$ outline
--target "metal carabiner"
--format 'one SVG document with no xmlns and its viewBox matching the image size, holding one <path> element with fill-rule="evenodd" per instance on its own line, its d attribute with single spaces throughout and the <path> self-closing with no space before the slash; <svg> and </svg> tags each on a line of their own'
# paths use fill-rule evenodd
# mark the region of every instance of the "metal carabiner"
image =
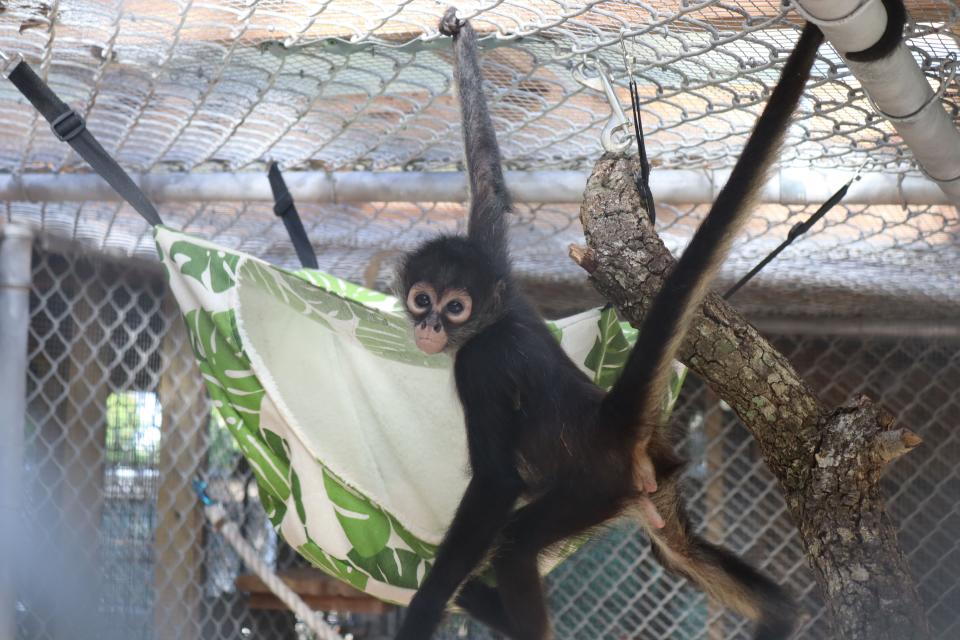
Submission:
<svg viewBox="0 0 960 640">
<path fill-rule="evenodd" d="M 618 97 L 608 76 L 606 65 L 600 61 L 588 62 L 584 60 L 573 68 L 572 75 L 577 82 L 591 89 L 604 92 L 610 106 L 611 116 L 604 128 L 601 135 L 601 144 L 606 152 L 618 153 L 627 149 L 632 143 L 631 121 L 627 117 L 621 105 Z M 587 68 L 595 68 L 596 75 L 588 75 Z"/>
<path fill-rule="evenodd" d="M 7 78 L 14 69 L 22 60 L 21 56 L 18 53 L 11 56 L 6 54 L 0 49 L 0 77 Z"/>
</svg>

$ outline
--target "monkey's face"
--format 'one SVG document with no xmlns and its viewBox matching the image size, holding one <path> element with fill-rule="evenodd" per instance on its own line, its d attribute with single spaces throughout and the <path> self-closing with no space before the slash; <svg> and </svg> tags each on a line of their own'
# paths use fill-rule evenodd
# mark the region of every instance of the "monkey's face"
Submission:
<svg viewBox="0 0 960 640">
<path fill-rule="evenodd" d="M 414 336 L 417 347 L 427 354 L 435 354 L 445 349 L 450 341 L 450 335 L 455 329 L 469 321 L 473 307 L 472 297 L 466 289 L 458 287 L 437 291 L 430 282 L 421 281 L 414 284 L 408 292 L 406 302 L 407 309 L 414 320 Z"/>
<path fill-rule="evenodd" d="M 429 355 L 448 349 L 455 349 L 502 315 L 505 286 L 505 280 L 494 272 L 486 255 L 467 239 L 449 235 L 429 241 L 415 251 L 407 255 L 400 265 L 398 276 L 398 296 L 404 300 L 406 310 L 413 324 L 414 339 L 418 348 Z"/>
</svg>

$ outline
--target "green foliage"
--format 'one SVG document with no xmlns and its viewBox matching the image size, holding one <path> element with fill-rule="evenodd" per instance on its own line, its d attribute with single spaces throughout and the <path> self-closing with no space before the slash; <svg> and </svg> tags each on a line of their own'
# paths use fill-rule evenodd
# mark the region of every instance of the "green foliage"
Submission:
<svg viewBox="0 0 960 640">
<path fill-rule="evenodd" d="M 356 302 L 365 306 L 372 307 L 385 311 L 399 314 L 403 314 L 403 306 L 397 298 L 344 280 L 322 271 L 310 269 L 304 269 L 293 272 L 295 275 L 339 297 Z"/>
<path fill-rule="evenodd" d="M 367 498 L 348 488 L 341 482 L 333 477 L 328 471 L 324 470 L 323 479 L 328 496 L 335 506 L 336 516 L 356 555 L 362 558 L 370 558 L 383 551 L 390 537 L 391 528 L 390 523 L 385 513 Z"/>
<path fill-rule="evenodd" d="M 563 333 L 562 329 L 553 322 L 547 320 L 546 324 L 548 329 L 558 342 L 562 341 Z"/>
<path fill-rule="evenodd" d="M 359 590 L 364 591 L 369 577 L 347 562 L 333 557 L 325 552 L 312 539 L 297 547 L 297 551 L 310 562 L 333 577 L 348 583 Z"/>
<path fill-rule="evenodd" d="M 212 408 L 208 430 L 209 438 L 209 444 L 207 456 L 208 463 L 212 468 L 228 470 L 235 466 L 237 457 L 240 453 L 240 449 L 231 434 L 224 419 L 219 410 Z"/>
<path fill-rule="evenodd" d="M 437 546 L 422 541 L 415 537 L 392 516 L 388 512 L 387 516 L 394 531 L 410 548 L 420 556 L 429 559 L 435 558 Z"/>
<path fill-rule="evenodd" d="M 220 293 L 234 286 L 239 256 L 228 252 L 210 249 L 187 241 L 177 241 L 170 246 L 170 259 L 176 263 L 178 256 L 184 256 L 188 259 L 178 267 L 182 273 L 193 278 L 215 293 Z"/>
<path fill-rule="evenodd" d="M 418 570 L 422 561 L 419 555 L 406 549 L 395 549 L 387 547 L 383 549 L 373 557 L 362 557 L 355 548 L 348 554 L 348 558 L 357 566 L 376 580 L 395 586 L 412 589 L 417 589 L 419 585 L 418 578 Z"/>
<path fill-rule="evenodd" d="M 162 411 L 156 394 L 136 391 L 110 393 L 106 402 L 106 454 L 108 462 L 112 464 L 123 464 L 138 467 L 156 467 L 160 443 L 160 430 L 162 418 Z"/>
<path fill-rule="evenodd" d="M 235 438 L 240 450 L 250 463 L 256 477 L 261 494 L 272 493 L 272 497 L 283 503 L 289 495 L 289 461 L 285 454 L 276 452 L 264 438 L 260 430 L 260 408 L 265 392 L 253 372 L 249 361 L 242 349 L 236 330 L 234 311 L 211 313 L 201 310 L 191 310 L 185 315 L 190 341 L 214 407 L 219 410 L 228 428 Z M 267 510 L 272 520 L 277 517 L 277 513 Z"/>
<path fill-rule="evenodd" d="M 594 373 L 593 382 L 604 389 L 610 389 L 619 377 L 631 351 L 631 345 L 626 338 L 613 308 L 609 307 L 602 311 L 598 321 L 599 333 L 583 364 Z"/>
</svg>

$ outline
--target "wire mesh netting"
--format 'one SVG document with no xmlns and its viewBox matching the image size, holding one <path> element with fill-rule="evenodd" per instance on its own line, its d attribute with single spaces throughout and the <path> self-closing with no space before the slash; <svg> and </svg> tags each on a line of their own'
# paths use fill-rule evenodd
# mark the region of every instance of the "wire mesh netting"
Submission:
<svg viewBox="0 0 960 640">
<path fill-rule="evenodd" d="M 35 252 L 31 296 L 28 386 L 27 495 L 29 573 L 17 600 L 19 638 L 95 637 L 100 638 L 297 638 L 294 618 L 238 591 L 236 580 L 245 571 L 233 553 L 205 523 L 190 483 L 202 476 L 264 557 L 282 570 L 304 565 L 273 533 L 258 503 L 251 474 L 223 427 L 210 412 L 182 325 L 154 264 L 115 260 L 55 244 Z M 955 424 L 960 406 L 960 345 L 956 341 L 826 336 L 780 336 L 774 341 L 831 406 L 862 392 L 879 399 L 926 442 L 892 467 L 885 480 L 891 515 L 900 525 L 900 537 L 938 638 L 954 638 L 960 630 L 960 538 L 960 438 Z M 706 536 L 741 553 L 803 597 L 805 621 L 798 638 L 827 638 L 827 622 L 795 531 L 778 490 L 745 429 L 705 386 L 689 379 L 672 423 L 690 464 L 687 476 L 692 509 Z M 700 592 L 662 571 L 649 555 L 649 544 L 635 526 L 618 525 L 600 535 L 548 577 L 548 591 L 558 638 L 748 638 L 746 622 L 710 604 Z M 378 615 L 342 614 L 334 619 L 358 639 L 389 638 L 400 612 Z M 455 618 L 448 623 L 445 637 L 490 637 L 479 625 Z"/>
<path fill-rule="evenodd" d="M 92 129 L 125 167 L 141 170 L 246 167 L 274 159 L 286 167 L 355 168 L 443 167 L 460 162 L 456 109 L 451 96 L 448 46 L 436 26 L 445 5 L 428 0 L 301 2 L 291 0 L 184 2 L 5 1 L 0 21 L 0 50 L 23 55 L 88 118 Z M 663 167 L 729 166 L 798 34 L 796 16 L 777 0 L 728 3 L 706 0 L 679 3 L 660 0 L 624 2 L 506 1 L 459 3 L 486 39 L 485 76 L 506 162 L 515 167 L 588 166 L 600 154 L 599 133 L 611 113 L 603 93 L 578 83 L 572 70 L 581 65 L 606 67 L 624 102 L 629 102 L 621 41 L 634 62 L 650 153 Z M 784 160 L 857 167 L 868 154 L 878 166 L 909 167 L 909 158 L 889 124 L 875 114 L 859 85 L 833 50 L 825 47 L 800 120 L 793 129 Z M 78 159 L 56 141 L 10 86 L 0 89 L 0 123 L 8 134 L 0 145 L 0 170 L 71 170 L 80 167 Z M 909 44 L 934 83 L 945 58 L 958 50 L 953 28 L 959 14 L 953 1 L 909 1 L 913 22 Z"/>
<path fill-rule="evenodd" d="M 273 159 L 289 170 L 435 170 L 461 167 L 459 115 L 451 90 L 449 42 L 438 35 L 435 25 L 444 5 L 428 1 L 303 3 L 288 0 L 273 2 L 4 2 L 0 18 L 0 52 L 23 55 L 88 121 L 90 128 L 126 169 L 148 172 L 260 171 Z M 483 35 L 487 95 L 507 165 L 516 169 L 589 168 L 602 151 L 599 139 L 613 112 L 602 90 L 577 81 L 605 69 L 623 105 L 630 105 L 622 41 L 638 83 L 648 151 L 657 168 L 718 169 L 731 166 L 798 32 L 796 15 L 774 0 L 746 2 L 479 2 L 460 5 Z M 852 206 L 821 223 L 800 253 L 792 252 L 765 273 L 766 283 L 780 290 L 814 288 L 855 316 L 861 290 L 890 294 L 867 298 L 885 311 L 901 295 L 926 304 L 923 313 L 955 315 L 957 214 L 953 208 L 915 205 L 909 208 Z M 877 115 L 859 84 L 833 49 L 825 45 L 781 157 L 782 166 L 859 169 L 900 175 L 913 170 L 912 157 L 888 122 Z M 352 266 L 343 274 L 351 277 L 391 248 L 405 248 L 435 229 L 452 229 L 464 212 L 458 205 L 386 203 L 304 207 L 314 242 Z M 5 219 L 127 255 L 153 253 L 147 226 L 131 209 L 115 203 L 5 202 Z M 0 179 L 8 175 L 13 193 L 21 175 L 84 173 L 85 165 L 46 125 L 9 83 L 0 83 Z M 165 206 L 162 213 L 170 225 L 289 264 L 294 254 L 273 224 L 267 203 L 202 202 Z M 566 257 L 565 246 L 581 238 L 576 206 L 523 206 L 513 235 L 523 267 L 536 277 L 573 282 L 581 277 Z M 956 86 L 947 70 L 957 50 L 956 25 L 960 11 L 954 1 L 908 1 L 912 17 L 907 42 L 934 87 L 944 84 L 943 105 L 957 119 Z M 741 272 L 784 237 L 803 207 L 771 206 L 759 212 L 747 244 L 731 269 Z M 701 208 L 661 206 L 677 225 L 671 249 L 683 245 Z M 828 308 L 808 298 L 799 307 Z M 921 268 L 931 280 L 913 277 Z"/>
<path fill-rule="evenodd" d="M 26 454 L 26 525 L 16 604 L 17 638 L 300 638 L 307 632 L 266 596 L 237 588 L 247 570 L 203 520 L 190 484 L 199 475 L 267 561 L 288 572 L 305 566 L 265 521 L 250 471 L 208 405 L 183 327 L 160 272 L 149 227 L 127 205 L 24 197 L 16 181 L 36 174 L 68 177 L 88 171 L 8 82 L 0 84 L 0 193 L 22 194 L 4 201 L 0 224 L 21 223 L 39 230 L 31 286 Z M 287 170 L 433 171 L 462 168 L 458 108 L 452 92 L 449 44 L 435 29 L 445 4 L 433 1 L 161 0 L 0 0 L 0 53 L 21 55 L 85 118 L 96 137 L 129 170 L 159 173 L 261 172 L 274 159 Z M 958 214 L 953 207 L 906 202 L 886 206 L 850 204 L 835 209 L 737 296 L 737 306 L 755 318 L 785 317 L 820 335 L 781 335 L 775 342 L 831 407 L 862 391 L 876 398 L 926 442 L 892 467 L 885 480 L 891 511 L 938 639 L 960 636 L 960 432 L 960 343 L 954 338 L 840 336 L 821 325 L 827 320 L 887 320 L 887 334 L 923 335 L 932 325 L 954 327 L 960 310 Z M 624 48 L 638 84 L 648 151 L 657 169 L 715 170 L 731 167 L 798 33 L 798 17 L 778 0 L 484 1 L 456 3 L 481 33 L 487 95 L 507 167 L 520 170 L 589 169 L 602 152 L 601 133 L 612 117 L 610 102 L 586 77 L 607 74 L 622 105 L 629 105 Z M 742 426 L 702 384 L 689 379 L 673 424 L 687 456 L 692 508 L 707 536 L 734 548 L 804 597 L 805 622 L 797 637 L 826 638 L 827 622 L 779 491 Z M 652 563 L 643 535 L 625 524 L 604 532 L 548 578 L 550 601 L 558 638 L 746 638 L 746 625 Z M 910 152 L 870 102 L 840 57 L 825 45 L 780 159 L 781 166 L 856 169 L 899 176 L 917 173 Z M 460 203 L 372 202 L 300 206 L 323 269 L 355 282 L 386 289 L 398 254 L 437 232 L 463 230 L 465 209 Z M 567 256 L 567 244 L 583 242 L 576 205 L 518 205 L 511 221 L 512 250 L 520 275 L 542 309 L 556 317 L 602 302 Z M 268 203 L 226 201 L 165 204 L 160 211 L 168 225 L 290 267 L 296 255 Z M 960 119 L 950 62 L 958 49 L 960 9 L 953 0 L 910 0 L 907 44 L 955 122 Z M 720 276 L 719 288 L 736 280 L 820 205 L 762 205 Z M 357 640 L 391 637 L 402 612 L 366 604 L 330 616 Z M 659 203 L 657 229 L 671 250 L 681 250 L 708 207 Z M 452 618 L 444 636 L 484 638 L 482 627 Z"/>
</svg>

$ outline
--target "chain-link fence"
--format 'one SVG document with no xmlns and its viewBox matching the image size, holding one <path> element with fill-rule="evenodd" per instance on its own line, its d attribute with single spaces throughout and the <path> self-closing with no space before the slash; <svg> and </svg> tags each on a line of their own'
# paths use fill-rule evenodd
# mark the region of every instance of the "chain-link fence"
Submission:
<svg viewBox="0 0 960 640">
<path fill-rule="evenodd" d="M 77 196 L 84 165 L 8 83 L 0 81 L 0 225 L 23 224 L 37 232 L 31 285 L 22 553 L 17 553 L 16 625 L 18 638 L 297 638 L 307 633 L 246 575 L 246 570 L 201 516 L 191 482 L 203 477 L 263 557 L 291 576 L 305 565 L 266 524 L 249 470 L 209 406 L 184 331 L 157 264 L 150 229 L 128 206 Z M 131 171 L 202 175 L 261 169 L 272 160 L 291 170 L 431 171 L 461 168 L 459 113 L 451 92 L 450 44 L 435 31 L 445 3 L 432 0 L 46 0 L 0 0 L 0 55 L 20 54 L 82 115 L 106 149 Z M 960 218 L 952 207 L 908 201 L 902 188 L 897 205 L 850 204 L 835 209 L 739 294 L 737 306 L 782 334 L 776 341 L 830 406 L 866 391 L 926 441 L 891 467 L 886 479 L 891 508 L 938 639 L 960 637 L 960 398 L 960 249 Z M 508 168 L 588 170 L 602 151 L 600 139 L 614 106 L 590 79 L 606 73 L 621 105 L 629 105 L 628 68 L 636 79 L 648 152 L 658 169 L 711 170 L 730 167 L 798 34 L 799 19 L 779 0 L 582 0 L 485 0 L 457 4 L 481 34 L 487 99 Z M 781 497 L 744 430 L 707 389 L 690 379 L 673 423 L 687 455 L 692 506 L 707 536 L 744 554 L 805 599 L 804 639 L 827 637 L 826 621 Z M 548 578 L 558 638 L 731 638 L 745 636 L 744 625 L 650 562 L 646 543 L 634 527 L 618 526 L 602 534 Z M 862 169 L 873 177 L 917 175 L 911 154 L 833 49 L 823 46 L 780 162 L 791 167 Z M 397 254 L 439 231 L 462 231 L 465 208 L 459 203 L 368 202 L 300 205 L 322 269 L 355 282 L 386 288 Z M 522 280 L 548 315 L 564 315 L 602 302 L 567 256 L 567 244 L 583 242 L 576 205 L 522 204 L 511 219 L 512 251 Z M 160 211 L 168 225 L 285 266 L 294 266 L 289 241 L 266 202 L 165 202 Z M 955 0 L 908 0 L 907 45 L 955 123 L 960 121 L 954 75 L 960 8 Z M 762 205 L 720 276 L 721 289 L 747 271 L 820 204 Z M 359 640 L 390 637 L 401 611 L 354 601 L 330 618 Z M 680 250 L 707 209 L 704 205 L 661 204 L 656 228 L 672 251 Z M 445 629 L 448 637 L 485 637 L 481 628 L 453 618 Z M 37 175 L 54 179 L 43 193 L 23 186 Z"/>
<path fill-rule="evenodd" d="M 260 509 L 250 471 L 208 406 L 183 328 L 158 268 L 151 262 L 107 257 L 72 244 L 39 242 L 34 253 L 30 311 L 25 507 L 28 536 L 16 603 L 18 638 L 297 638 L 304 634 L 291 615 L 237 589 L 237 581 L 246 571 L 216 533 L 206 526 L 190 483 L 203 476 L 263 556 L 284 571 L 304 564 L 276 537 Z M 899 523 L 901 539 L 938 638 L 954 638 L 960 631 L 960 464 L 960 340 L 835 335 L 817 320 L 805 327 L 822 335 L 783 335 L 774 341 L 831 406 L 862 392 L 873 396 L 925 439 L 924 445 L 893 465 L 885 479 L 892 517 Z M 731 547 L 803 596 L 805 619 L 799 638 L 827 638 L 827 623 L 797 537 L 775 483 L 761 461 L 753 442 L 732 413 L 693 377 L 687 383 L 673 423 L 690 463 L 688 485 L 693 511 L 707 537 Z M 621 525 L 604 532 L 548 577 L 549 596 L 558 638 L 746 638 L 746 625 L 677 578 L 665 574 L 650 557 L 648 544 L 635 526 Z M 332 617 L 358 639 L 389 638 L 401 612 L 391 611 L 377 615 L 342 612 Z M 445 637 L 489 637 L 480 626 L 455 618 L 447 624 Z"/>
<path fill-rule="evenodd" d="M 211 2 L 55 0 L 48 2 L 6 1 L 0 17 L 0 51 L 22 53 L 86 117 L 95 133 L 126 167 L 139 170 L 240 169 L 274 159 L 289 168 L 439 168 L 460 162 L 456 107 L 451 96 L 448 42 L 439 36 L 436 25 L 446 3 L 429 0 L 336 0 L 321 3 L 295 0 L 215 0 Z M 730 167 L 796 36 L 798 20 L 780 0 L 720 1 L 490 0 L 458 4 L 486 39 L 485 75 L 491 86 L 491 107 L 508 165 L 525 168 L 588 166 L 600 153 L 600 132 L 612 113 L 603 93 L 575 81 L 573 71 L 579 65 L 606 67 L 623 103 L 630 104 L 621 41 L 634 62 L 650 153 L 662 167 Z M 785 152 L 785 161 L 856 168 L 866 158 L 893 171 L 911 166 L 891 125 L 876 115 L 862 89 L 833 50 L 825 47 L 807 101 Z M 15 172 L 75 169 L 80 161 L 51 136 L 10 87 L 0 87 L 0 170 Z M 958 49 L 954 27 L 960 13 L 951 0 L 908 0 L 912 19 L 909 42 L 932 82 L 937 82 L 943 61 Z M 956 90 L 952 86 L 944 96 L 949 109 Z"/>
</svg>

